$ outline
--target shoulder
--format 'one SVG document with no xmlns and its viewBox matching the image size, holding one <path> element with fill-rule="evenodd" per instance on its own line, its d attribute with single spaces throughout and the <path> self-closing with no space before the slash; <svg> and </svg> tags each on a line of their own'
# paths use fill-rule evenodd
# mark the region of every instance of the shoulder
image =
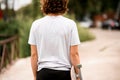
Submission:
<svg viewBox="0 0 120 80">
<path fill-rule="evenodd" d="M 31 29 L 35 30 L 40 24 L 44 22 L 43 19 L 44 21 L 44 17 L 39 19 L 38 19 L 32 22 L 32 24 Z"/>
<path fill-rule="evenodd" d="M 63 17 L 64 18 L 64 22 L 70 27 L 72 28 L 76 27 L 76 22 L 73 20 L 69 18 Z"/>
<path fill-rule="evenodd" d="M 69 24 L 67 25 L 72 25 L 70 26 L 76 25 L 76 22 L 73 20 L 69 18 L 65 17 L 63 17 L 65 22 Z"/>
<path fill-rule="evenodd" d="M 32 25 L 38 25 L 43 22 L 44 18 L 45 17 L 38 19 L 34 21 L 33 21 Z"/>
<path fill-rule="evenodd" d="M 75 23 L 75 21 L 69 18 L 65 17 L 63 17 L 65 21 L 67 21 L 71 23 Z"/>
</svg>

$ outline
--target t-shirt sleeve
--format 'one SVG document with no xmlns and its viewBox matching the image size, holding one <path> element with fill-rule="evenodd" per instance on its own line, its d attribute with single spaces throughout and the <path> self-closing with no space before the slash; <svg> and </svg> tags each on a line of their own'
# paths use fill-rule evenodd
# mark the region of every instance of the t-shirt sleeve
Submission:
<svg viewBox="0 0 120 80">
<path fill-rule="evenodd" d="M 36 41 L 35 37 L 34 33 L 35 35 L 35 30 L 34 32 L 35 28 L 35 24 L 33 23 L 31 27 L 28 40 L 28 44 L 32 45 L 36 45 Z"/>
<path fill-rule="evenodd" d="M 79 45 L 80 43 L 78 32 L 78 31 L 75 21 L 72 25 L 71 38 L 71 45 L 70 43 L 71 46 L 75 45 Z"/>
</svg>

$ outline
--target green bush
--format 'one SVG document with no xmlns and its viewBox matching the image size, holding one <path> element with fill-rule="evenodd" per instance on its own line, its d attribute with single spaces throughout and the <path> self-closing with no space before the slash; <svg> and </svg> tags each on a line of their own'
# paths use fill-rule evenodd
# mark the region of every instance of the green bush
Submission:
<svg viewBox="0 0 120 80">
<path fill-rule="evenodd" d="M 78 30 L 80 41 L 83 42 L 95 39 L 95 36 L 88 30 L 90 29 L 79 27 L 81 26 L 78 26 Z"/>
<path fill-rule="evenodd" d="M 30 28 L 33 20 L 29 18 L 25 18 L 25 16 L 23 20 L 23 16 L 18 16 L 17 18 L 19 22 L 20 26 L 19 28 L 19 32 L 20 38 L 19 37 L 20 41 L 20 57 L 25 57 L 30 56 L 30 48 L 28 44 L 28 40 Z"/>
<path fill-rule="evenodd" d="M 25 57 L 30 56 L 30 50 L 29 46 L 27 42 L 28 42 L 29 33 L 31 25 L 31 24 L 33 20 L 27 17 L 25 17 L 21 15 L 20 15 L 16 17 L 18 18 L 13 20 L 12 20 L 8 22 L 1 20 L 0 23 L 0 34 L 5 35 L 7 36 L 5 37 L 0 37 L 0 41 L 1 40 L 5 39 L 16 34 L 19 35 L 19 45 L 20 57 Z"/>
<path fill-rule="evenodd" d="M 18 29 L 19 25 L 18 21 L 14 19 L 15 20 L 12 20 L 8 22 L 1 20 L 0 23 L 0 34 L 5 34 L 3 35 L 11 36 L 15 34 L 18 34 Z"/>
<path fill-rule="evenodd" d="M 23 7 L 15 13 L 17 13 L 17 15 L 23 15 L 24 17 L 28 16 L 26 17 L 31 17 L 32 19 L 33 15 L 33 11 L 32 8 L 33 8 L 31 4 L 30 5 Z"/>
</svg>

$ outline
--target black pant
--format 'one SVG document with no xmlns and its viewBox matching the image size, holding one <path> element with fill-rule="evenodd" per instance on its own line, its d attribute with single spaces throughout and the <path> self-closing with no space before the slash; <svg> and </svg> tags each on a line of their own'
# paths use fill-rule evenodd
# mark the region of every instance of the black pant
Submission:
<svg viewBox="0 0 120 80">
<path fill-rule="evenodd" d="M 35 80 L 71 80 L 70 71 L 66 71 L 56 70 L 45 68 L 41 69 L 41 70 L 37 72 L 37 79 Z"/>
</svg>

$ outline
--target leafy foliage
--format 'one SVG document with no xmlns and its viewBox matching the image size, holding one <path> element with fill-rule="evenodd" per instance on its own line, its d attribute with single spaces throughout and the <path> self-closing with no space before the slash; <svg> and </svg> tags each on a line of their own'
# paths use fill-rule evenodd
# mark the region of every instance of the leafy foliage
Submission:
<svg viewBox="0 0 120 80">
<path fill-rule="evenodd" d="M 30 28 L 33 20 L 34 19 L 25 17 L 22 15 L 20 16 L 21 15 L 17 16 L 18 21 L 20 25 L 19 28 L 19 33 L 20 39 L 19 37 L 20 41 L 20 57 L 25 57 L 30 56 L 30 49 L 28 44 L 28 40 Z M 24 18 L 23 20 L 23 16 Z"/>
<path fill-rule="evenodd" d="M 15 34 L 18 34 L 19 24 L 15 19 L 13 20 L 12 20 L 8 22 L 1 20 L 0 23 L 0 34 L 2 34 L 6 35 L 11 36 Z"/>
<path fill-rule="evenodd" d="M 41 15 L 40 8 L 40 0 L 31 0 L 34 2 L 32 3 L 33 9 L 32 7 L 33 11 L 33 19 L 35 19 L 40 13 Z"/>
<path fill-rule="evenodd" d="M 32 18 L 33 16 L 33 9 L 32 11 L 33 6 L 31 4 L 29 5 L 28 5 L 22 8 L 16 12 L 18 16 L 19 15 L 22 16 L 23 14 L 24 17 L 28 17 Z"/>
<path fill-rule="evenodd" d="M 116 1 L 112 0 L 79 0 L 73 1 L 75 0 L 69 0 L 69 6 L 68 4 L 69 8 L 69 13 L 73 13 L 77 16 L 75 16 L 77 20 L 81 19 L 82 17 L 88 13 L 92 15 L 99 14 L 104 12 L 108 12 L 109 10 L 113 10 L 111 11 L 116 12 L 116 9 L 118 5 L 118 3 L 120 0 L 114 0 Z"/>
</svg>

